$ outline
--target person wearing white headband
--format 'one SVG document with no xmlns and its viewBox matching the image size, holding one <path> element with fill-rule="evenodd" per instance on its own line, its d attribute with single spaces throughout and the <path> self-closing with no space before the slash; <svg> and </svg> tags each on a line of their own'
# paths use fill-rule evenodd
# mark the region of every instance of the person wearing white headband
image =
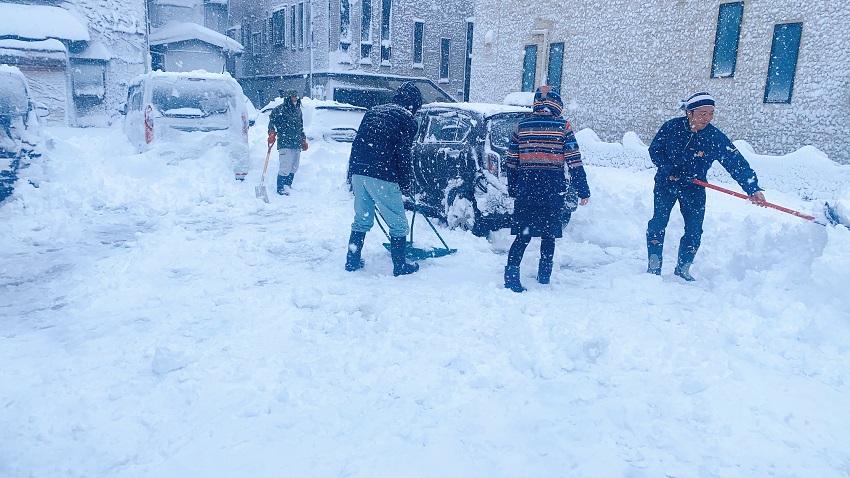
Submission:
<svg viewBox="0 0 850 478">
<path fill-rule="evenodd" d="M 756 174 L 745 159 L 725 134 L 711 124 L 715 109 L 715 100 L 708 92 L 698 92 L 679 103 L 686 115 L 666 121 L 655 136 L 649 148 L 650 157 L 657 170 L 654 189 L 654 213 L 648 224 L 646 236 L 648 256 L 648 273 L 661 275 L 664 237 L 673 207 L 678 202 L 684 221 L 684 234 L 680 240 L 677 264 L 673 273 L 687 281 L 695 280 L 690 273 L 690 268 L 701 243 L 702 229 L 705 214 L 706 194 L 704 187 L 695 184 L 694 180 L 706 181 L 708 172 L 714 161 L 718 161 L 756 204 L 766 202 Z"/>
</svg>

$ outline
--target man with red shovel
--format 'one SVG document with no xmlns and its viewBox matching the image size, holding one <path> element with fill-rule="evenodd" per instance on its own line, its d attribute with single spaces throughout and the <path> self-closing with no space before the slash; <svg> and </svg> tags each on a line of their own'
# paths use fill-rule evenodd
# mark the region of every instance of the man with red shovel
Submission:
<svg viewBox="0 0 850 478">
<path fill-rule="evenodd" d="M 657 169 L 654 190 L 654 213 L 647 227 L 648 273 L 661 275 L 664 239 L 673 206 L 678 202 L 684 221 L 684 234 L 680 241 L 677 263 L 674 274 L 689 282 L 695 280 L 689 270 L 701 242 L 706 201 L 705 187 L 695 184 L 694 180 L 707 181 L 706 175 L 714 161 L 718 161 L 756 204 L 765 202 L 756 174 L 726 135 L 710 123 L 714 117 L 715 100 L 709 93 L 700 92 L 683 101 L 681 106 L 686 116 L 669 120 L 660 128 L 649 148 L 650 157 Z"/>
</svg>

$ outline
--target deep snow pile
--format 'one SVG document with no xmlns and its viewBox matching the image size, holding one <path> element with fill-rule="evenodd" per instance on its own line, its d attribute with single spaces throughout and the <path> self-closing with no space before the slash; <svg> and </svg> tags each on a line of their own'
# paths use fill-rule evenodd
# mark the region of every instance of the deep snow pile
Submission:
<svg viewBox="0 0 850 478">
<path fill-rule="evenodd" d="M 594 142 L 592 131 L 579 134 L 587 159 L 592 202 L 578 211 L 557 247 L 552 285 L 535 284 L 538 241 L 532 242 L 523 264 L 522 280 L 530 290 L 519 295 L 502 289 L 502 272 L 511 236 L 500 230 L 484 240 L 460 229 L 439 231 L 457 254 L 423 262 L 419 273 L 395 279 L 377 227 L 366 238 L 364 270 L 349 274 L 342 269 L 353 208 L 344 178 L 349 145 L 315 141 L 303 158 L 290 198 L 272 194 L 270 205 L 254 198 L 265 151 L 263 120 L 252 131 L 252 169 L 245 183 L 234 183 L 225 154 L 189 144 L 136 155 L 117 129 L 49 129 L 51 151 L 41 166 L 40 188 L 23 187 L 0 208 L 0 361 L 0 476 L 230 477 L 235 476 L 375 477 L 379 476 L 468 477 L 846 476 L 850 467 L 850 416 L 845 412 L 850 392 L 850 307 L 844 293 L 850 280 L 850 230 L 826 227 L 710 191 L 703 244 L 692 271 L 699 282 L 681 283 L 666 266 L 662 278 L 645 274 L 644 230 L 651 213 L 652 173 L 638 137 L 614 145 Z M 751 157 L 770 201 L 820 217 L 824 199 L 848 207 L 850 194 L 836 186 L 848 169 L 818 159 L 810 163 L 829 170 L 827 177 L 788 170 L 789 164 L 810 160 L 800 152 L 781 158 Z M 675 213 L 668 230 L 667 256 L 674 256 L 683 221 Z M 422 220 L 417 222 L 416 239 L 422 246 L 439 244 Z M 276 170 L 273 162 L 266 177 L 272 186 Z"/>
</svg>

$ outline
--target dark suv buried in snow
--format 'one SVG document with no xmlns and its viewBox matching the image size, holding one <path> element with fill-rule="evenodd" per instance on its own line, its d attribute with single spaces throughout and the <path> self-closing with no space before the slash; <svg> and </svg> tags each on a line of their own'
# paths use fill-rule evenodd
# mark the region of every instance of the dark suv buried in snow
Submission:
<svg viewBox="0 0 850 478">
<path fill-rule="evenodd" d="M 517 123 L 531 113 L 531 108 L 491 104 L 461 103 L 431 103 L 422 107 L 415 116 L 419 129 L 412 146 L 414 175 L 413 195 L 417 206 L 425 215 L 444 219 L 450 227 L 461 227 L 469 229 L 477 236 L 484 236 L 493 231 L 510 226 L 514 200 L 508 196 L 504 161 L 511 133 L 515 130 Z M 578 196 L 573 187 L 568 188 L 561 221 L 565 226 L 578 205 Z M 409 197 L 406 205 L 410 210 L 415 206 Z"/>
</svg>

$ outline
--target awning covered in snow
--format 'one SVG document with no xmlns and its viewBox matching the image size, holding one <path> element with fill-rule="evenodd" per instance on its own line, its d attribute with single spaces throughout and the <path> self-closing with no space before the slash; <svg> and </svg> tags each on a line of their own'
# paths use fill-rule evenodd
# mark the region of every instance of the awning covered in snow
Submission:
<svg viewBox="0 0 850 478">
<path fill-rule="evenodd" d="M 191 23 L 169 22 L 161 28 L 153 29 L 149 37 L 149 41 L 150 45 L 159 45 L 192 40 L 197 40 L 217 46 L 230 53 L 241 53 L 244 47 L 238 42 L 224 35 L 195 23 Z"/>
<path fill-rule="evenodd" d="M 68 56 L 68 52 L 64 44 L 58 40 L 52 39 L 37 41 L 25 41 L 9 39 L 2 39 L 0 42 L 0 57 L 26 58 L 33 60 L 53 60 L 61 62 L 65 62 Z M 7 58 L 2 61 L 12 61 Z"/>
<path fill-rule="evenodd" d="M 90 37 L 87 27 L 71 11 L 58 7 L 38 5 L 27 5 L 8 3 L 0 3 L 0 36 L 11 37 L 17 37 L 22 39 L 37 40 L 55 39 L 73 41 L 89 41 Z"/>
</svg>

